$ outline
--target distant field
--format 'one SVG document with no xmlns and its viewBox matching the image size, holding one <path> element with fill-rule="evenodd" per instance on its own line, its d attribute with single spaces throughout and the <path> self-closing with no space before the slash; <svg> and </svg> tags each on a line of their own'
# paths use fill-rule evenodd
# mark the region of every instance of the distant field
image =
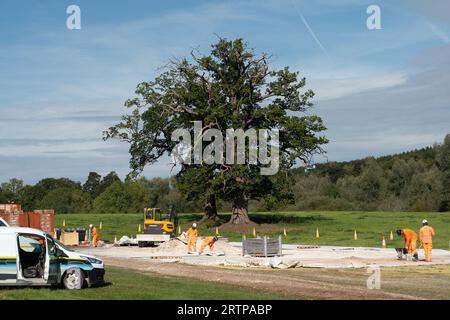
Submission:
<svg viewBox="0 0 450 320">
<path fill-rule="evenodd" d="M 146 299 L 159 300 L 176 299 L 187 299 L 191 300 L 200 299 L 236 299 L 240 300 L 253 299 L 285 299 L 289 297 L 273 294 L 261 293 L 250 289 L 242 288 L 238 288 L 227 285 L 181 278 L 177 278 L 144 274 L 140 272 L 126 269 L 107 267 L 107 272 L 105 277 L 106 285 L 101 287 L 91 288 L 74 291 L 66 290 L 58 288 L 36 287 L 32 288 L 14 288 L 0 287 L 0 300 L 5 299 L 36 300 L 34 299 L 51 300 L 55 299 L 60 300 L 68 299 L 73 300 L 100 299 L 100 300 L 123 299 L 127 300 L 130 299 L 137 300 Z"/>
<path fill-rule="evenodd" d="M 329 245 L 360 246 L 369 246 L 380 247 L 383 235 L 389 247 L 396 247 L 401 245 L 401 239 L 395 235 L 395 230 L 399 228 L 408 227 L 418 231 L 421 226 L 421 220 L 426 218 L 435 229 L 437 234 L 434 240 L 434 248 L 449 249 L 450 233 L 450 212 L 444 213 L 383 212 L 338 212 L 307 211 L 303 212 L 281 212 L 251 213 L 250 218 L 259 225 L 255 226 L 257 235 L 275 237 L 281 234 L 285 228 L 288 236 L 282 238 L 284 243 L 295 243 Z M 138 225 L 142 223 L 142 214 L 62 214 L 56 216 L 56 226 L 61 227 L 64 219 L 67 228 L 80 227 L 87 227 L 91 223 L 97 226 L 102 222 L 103 228 L 100 232 L 100 238 L 107 241 L 112 241 L 115 237 L 119 238 L 123 235 L 135 236 L 138 231 Z M 253 231 L 253 227 L 236 227 L 226 231 L 219 229 L 219 234 L 236 241 L 242 239 L 242 233 L 251 238 Z M 201 214 L 180 214 L 180 220 L 183 231 L 188 228 L 189 224 L 200 219 Z M 201 235 L 215 235 L 215 228 L 200 228 Z M 390 231 L 394 231 L 394 241 L 389 240 Z M 230 216 L 222 213 L 220 217 L 227 221 Z M 316 228 L 319 228 L 320 238 L 315 238 Z M 358 240 L 353 240 L 354 230 L 357 231 Z"/>
</svg>

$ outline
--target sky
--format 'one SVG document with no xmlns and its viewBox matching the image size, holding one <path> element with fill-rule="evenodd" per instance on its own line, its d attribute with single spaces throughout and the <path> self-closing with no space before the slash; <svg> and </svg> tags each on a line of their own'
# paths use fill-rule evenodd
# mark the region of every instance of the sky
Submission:
<svg viewBox="0 0 450 320">
<path fill-rule="evenodd" d="M 271 53 L 273 69 L 288 66 L 307 78 L 307 87 L 316 92 L 314 113 L 319 114 L 328 128 L 326 135 L 330 142 L 325 148 L 326 155 L 313 158 L 316 162 L 349 160 L 401 152 L 441 142 L 450 129 L 450 2 L 445 0 L 422 1 L 412 0 L 367 1 L 363 0 L 210 0 L 156 1 L 140 0 L 118 1 L 96 0 L 18 0 L 0 2 L 0 182 L 16 177 L 32 184 L 45 177 L 66 177 L 83 182 L 91 170 L 103 174 L 114 170 L 123 178 L 129 171 L 128 145 L 116 141 L 102 141 L 102 132 L 118 121 L 125 112 L 124 101 L 133 97 L 137 83 L 152 80 L 171 58 L 188 56 L 193 48 L 207 54 L 218 35 L 228 38 L 243 37 L 257 53 Z M 148 177 L 166 177 L 173 174 L 167 157 L 146 169 L 143 174 Z M 81 11 L 81 30 L 69 30 L 66 25 L 68 5 L 77 4 Z M 366 24 L 369 5 L 378 5 L 381 15 L 381 29 L 369 30 Z"/>
</svg>

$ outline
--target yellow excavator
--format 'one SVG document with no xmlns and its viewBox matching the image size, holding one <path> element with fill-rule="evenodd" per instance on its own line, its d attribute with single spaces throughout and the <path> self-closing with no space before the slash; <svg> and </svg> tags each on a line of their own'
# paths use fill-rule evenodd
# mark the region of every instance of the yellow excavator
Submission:
<svg viewBox="0 0 450 320">
<path fill-rule="evenodd" d="M 158 243 L 164 242 L 169 240 L 175 236 L 178 220 L 177 216 L 176 211 L 169 207 L 164 215 L 160 208 L 144 208 L 144 228 L 143 233 L 136 236 L 138 243 L 139 247 L 152 246 Z"/>
</svg>

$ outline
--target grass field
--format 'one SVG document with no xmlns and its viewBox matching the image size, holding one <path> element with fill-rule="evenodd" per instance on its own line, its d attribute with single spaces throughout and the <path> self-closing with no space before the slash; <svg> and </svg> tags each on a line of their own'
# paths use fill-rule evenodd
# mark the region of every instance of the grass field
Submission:
<svg viewBox="0 0 450 320">
<path fill-rule="evenodd" d="M 434 240 L 434 248 L 449 249 L 450 233 L 450 212 L 444 213 L 385 212 L 336 212 L 307 211 L 303 212 L 283 212 L 251 213 L 250 218 L 259 225 L 255 227 L 257 235 L 275 237 L 281 234 L 285 228 L 288 236 L 282 238 L 284 243 L 292 243 L 353 246 L 367 246 L 380 247 L 384 236 L 389 247 L 396 247 L 401 245 L 401 239 L 395 235 L 395 229 L 409 227 L 418 232 L 422 219 L 426 218 L 435 229 L 437 234 Z M 103 228 L 100 232 L 100 238 L 107 241 L 112 241 L 115 237 L 119 238 L 124 235 L 135 236 L 138 232 L 138 225 L 142 223 L 142 214 L 66 214 L 64 215 L 56 215 L 56 226 L 61 228 L 64 219 L 66 223 L 66 228 L 77 227 L 87 227 L 91 223 L 97 226 L 102 222 Z M 231 228 L 219 228 L 220 235 L 228 237 L 232 241 L 240 240 L 243 233 L 249 238 L 253 233 L 253 227 L 237 227 Z M 191 223 L 200 219 L 201 214 L 180 214 L 180 221 L 182 230 L 186 230 Z M 200 235 L 215 235 L 215 228 L 205 228 L 199 227 Z M 226 221 L 230 216 L 226 214 L 220 214 L 221 218 Z M 394 231 L 394 241 L 389 240 L 390 231 Z M 317 227 L 319 228 L 320 238 L 315 237 Z M 353 240 L 355 229 L 359 240 Z"/>
<path fill-rule="evenodd" d="M 156 300 L 186 300 L 206 299 L 221 300 L 244 300 L 258 299 L 262 300 L 289 299 L 316 299 L 327 298 L 317 293 L 316 288 L 328 288 L 331 292 L 336 285 L 347 290 L 358 292 L 365 289 L 367 277 L 366 269 L 315 269 L 307 268 L 283 270 L 245 270 L 249 278 L 256 274 L 277 275 L 281 277 L 289 277 L 294 282 L 300 282 L 306 285 L 299 290 L 290 291 L 286 288 L 282 289 L 272 286 L 273 291 L 255 288 L 256 284 L 239 287 L 213 282 L 202 281 L 186 278 L 176 278 L 159 275 L 153 275 L 146 271 L 141 271 L 112 267 L 107 267 L 106 286 L 73 291 L 56 288 L 39 287 L 31 288 L 14 288 L 0 287 L 0 300 L 10 299 L 29 300 L 87 300 L 91 299 L 110 300 L 118 299 L 125 300 L 145 300 L 149 299 Z M 446 289 L 450 284 L 450 266 L 436 266 L 430 267 L 424 266 L 415 268 L 383 268 L 381 272 L 381 283 L 380 298 L 390 298 L 387 294 L 391 293 L 404 294 L 414 298 L 429 299 L 450 299 L 450 291 Z M 346 299 L 345 294 L 337 292 L 335 298 Z"/>
<path fill-rule="evenodd" d="M 240 300 L 253 299 L 285 299 L 289 297 L 272 294 L 260 293 L 254 290 L 242 288 L 238 288 L 222 284 L 178 278 L 173 278 L 149 275 L 126 269 L 107 267 L 106 277 L 105 275 L 106 285 L 105 286 L 74 291 L 65 290 L 60 288 L 37 287 L 31 288 L 14 288 L 0 287 L 0 300 L 5 299 L 18 299 L 22 300 L 37 299 L 49 300 L 54 299 L 63 300 L 68 299 L 72 300 L 95 299 L 105 300 L 118 299 L 133 299 L 137 300 L 146 299 L 158 300 L 199 299 L 211 299 L 215 300 L 226 299 L 236 299 Z"/>
</svg>

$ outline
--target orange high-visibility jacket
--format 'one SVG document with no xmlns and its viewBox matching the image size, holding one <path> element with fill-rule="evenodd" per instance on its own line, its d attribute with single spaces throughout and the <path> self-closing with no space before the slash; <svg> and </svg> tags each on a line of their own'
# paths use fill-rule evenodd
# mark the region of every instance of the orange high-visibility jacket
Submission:
<svg viewBox="0 0 450 320">
<path fill-rule="evenodd" d="M 94 236 L 98 236 L 98 232 L 96 227 L 93 227 L 92 230 L 92 235 Z"/>
<path fill-rule="evenodd" d="M 404 229 L 403 231 L 403 235 L 405 242 L 406 247 L 409 247 L 411 243 L 414 239 L 416 241 L 418 240 L 418 236 L 417 235 L 413 230 L 409 229 Z"/>
<path fill-rule="evenodd" d="M 435 236 L 435 232 L 433 228 L 427 225 L 424 225 L 420 230 L 420 239 L 422 242 L 423 243 L 432 243 L 432 237 Z"/>
<path fill-rule="evenodd" d="M 215 238 L 212 236 L 211 236 L 204 238 L 204 240 L 202 241 L 202 245 L 203 244 L 206 246 L 207 245 L 211 247 L 213 244 L 214 246 L 215 241 L 213 239 Z"/>
<path fill-rule="evenodd" d="M 197 229 L 189 228 L 187 232 L 187 236 L 188 240 L 190 238 L 197 238 L 198 236 L 198 231 Z"/>
</svg>

